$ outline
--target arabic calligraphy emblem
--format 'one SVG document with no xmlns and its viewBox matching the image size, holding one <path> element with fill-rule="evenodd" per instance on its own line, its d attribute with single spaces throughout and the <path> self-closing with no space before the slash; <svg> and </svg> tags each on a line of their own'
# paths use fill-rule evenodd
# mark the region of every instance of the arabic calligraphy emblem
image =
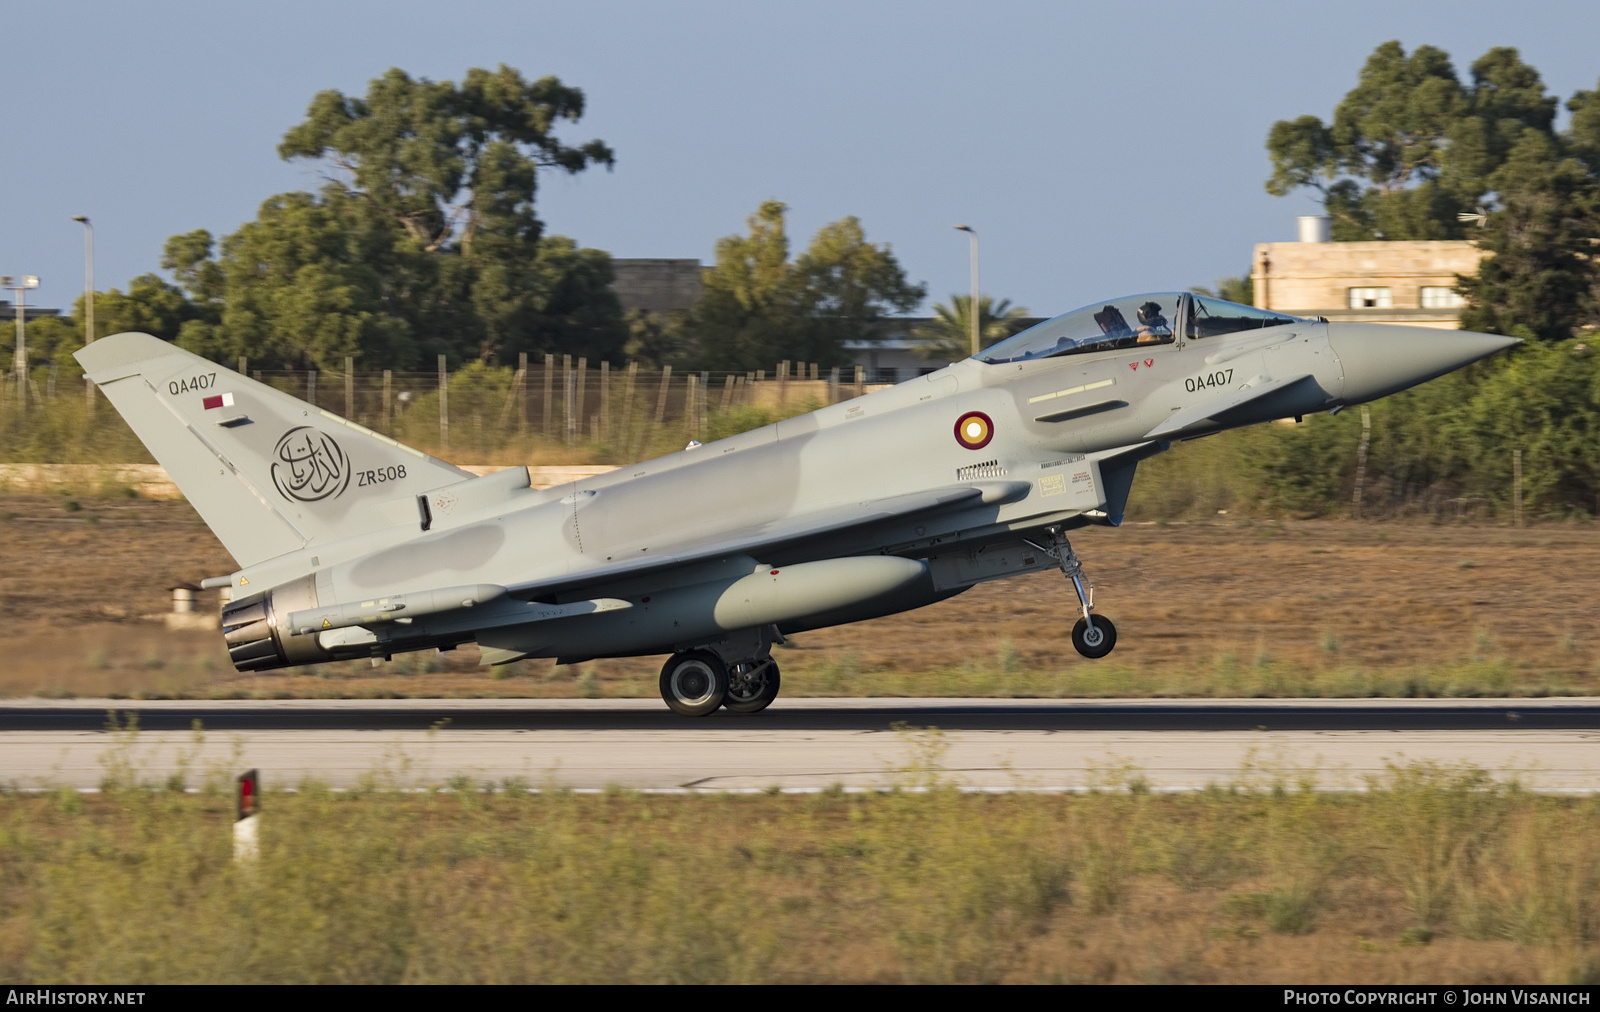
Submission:
<svg viewBox="0 0 1600 1012">
<path fill-rule="evenodd" d="M 275 447 L 272 477 L 276 488 L 285 498 L 302 502 L 315 502 L 339 496 L 348 485 L 351 473 L 347 456 L 332 437 L 312 427 L 300 426 L 290 430 L 280 437 Z"/>
</svg>

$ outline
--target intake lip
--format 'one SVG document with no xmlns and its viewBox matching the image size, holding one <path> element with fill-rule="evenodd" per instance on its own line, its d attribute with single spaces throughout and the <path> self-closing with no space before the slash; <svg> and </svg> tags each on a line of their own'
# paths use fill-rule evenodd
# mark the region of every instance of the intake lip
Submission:
<svg viewBox="0 0 1600 1012">
<path fill-rule="evenodd" d="M 1340 362 L 1344 376 L 1342 399 L 1346 404 L 1356 404 L 1380 398 L 1437 377 L 1520 343 L 1518 339 L 1474 332 L 1385 324 L 1329 323 L 1328 340 Z"/>
</svg>

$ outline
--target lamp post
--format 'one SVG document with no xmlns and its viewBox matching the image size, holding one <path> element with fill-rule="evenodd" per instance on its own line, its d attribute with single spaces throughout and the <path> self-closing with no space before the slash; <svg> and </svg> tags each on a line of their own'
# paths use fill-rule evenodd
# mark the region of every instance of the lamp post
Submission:
<svg viewBox="0 0 1600 1012">
<path fill-rule="evenodd" d="M 76 215 L 73 219 L 85 227 L 86 256 L 85 295 L 85 346 L 95 341 L 94 299 L 95 293 L 93 271 L 93 228 L 90 219 L 83 215 Z M 86 409 L 92 415 L 95 404 L 95 386 L 85 375 Z"/>
<path fill-rule="evenodd" d="M 27 402 L 27 386 L 28 376 L 25 337 L 25 291 L 39 287 L 39 280 L 37 276 L 29 275 L 24 276 L 19 284 L 9 275 L 0 276 L 0 287 L 13 291 L 16 296 L 16 332 L 14 362 L 14 370 L 18 386 L 19 410 L 25 414 Z"/>
<path fill-rule="evenodd" d="M 969 310 L 971 333 L 971 355 L 976 356 L 980 350 L 980 318 L 978 252 L 978 233 L 966 224 L 954 226 L 958 230 L 969 233 L 970 243 L 971 299 Z"/>
</svg>

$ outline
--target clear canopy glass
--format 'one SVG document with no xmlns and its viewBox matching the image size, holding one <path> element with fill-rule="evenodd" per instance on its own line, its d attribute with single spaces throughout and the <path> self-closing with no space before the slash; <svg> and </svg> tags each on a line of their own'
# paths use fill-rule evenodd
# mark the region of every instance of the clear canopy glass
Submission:
<svg viewBox="0 0 1600 1012">
<path fill-rule="evenodd" d="M 1300 318 L 1277 312 L 1234 303 L 1196 294 L 1192 299 L 1192 306 L 1186 331 L 1186 338 L 1202 338 L 1224 334 L 1305 322 Z"/>
<path fill-rule="evenodd" d="M 1174 342 L 1181 307 L 1187 312 L 1186 335 L 1187 340 L 1299 322 L 1299 318 L 1203 296 L 1169 292 L 1130 296 L 1090 305 L 1043 322 L 985 350 L 977 358 L 991 364 L 1166 344 Z"/>
</svg>

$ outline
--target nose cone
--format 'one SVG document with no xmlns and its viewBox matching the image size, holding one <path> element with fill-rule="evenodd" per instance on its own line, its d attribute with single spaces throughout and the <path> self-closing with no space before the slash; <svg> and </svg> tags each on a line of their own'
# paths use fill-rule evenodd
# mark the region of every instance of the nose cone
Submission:
<svg viewBox="0 0 1600 1012">
<path fill-rule="evenodd" d="M 1366 402 L 1417 385 L 1519 343 L 1517 339 L 1481 333 L 1383 324 L 1329 323 L 1329 342 L 1339 360 L 1344 374 L 1343 401 L 1350 404 Z"/>
</svg>

